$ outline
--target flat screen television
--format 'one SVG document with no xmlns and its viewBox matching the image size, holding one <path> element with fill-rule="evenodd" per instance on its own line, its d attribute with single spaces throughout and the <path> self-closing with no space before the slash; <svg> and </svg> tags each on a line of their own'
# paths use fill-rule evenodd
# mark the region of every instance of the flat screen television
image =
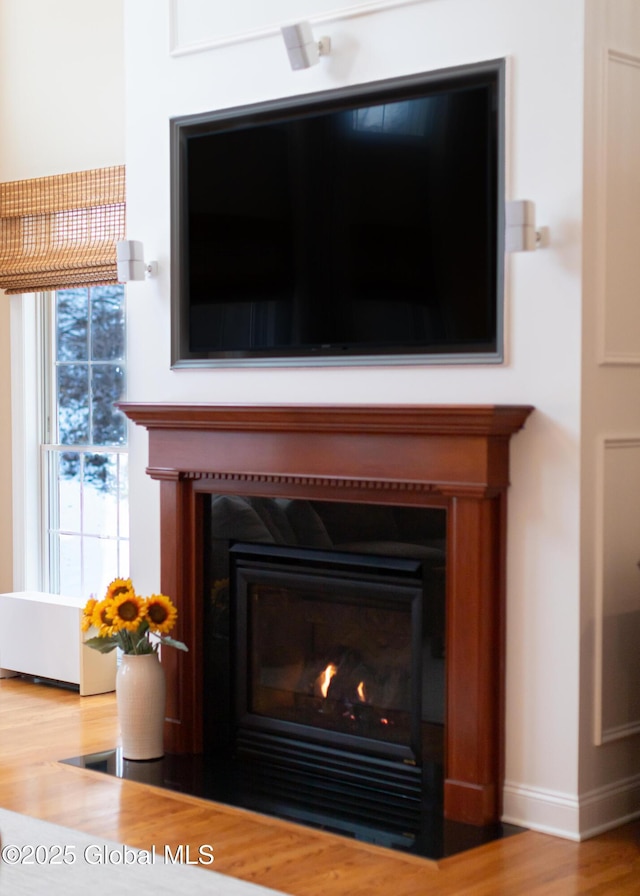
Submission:
<svg viewBox="0 0 640 896">
<path fill-rule="evenodd" d="M 249 364 L 389 364 L 445 362 L 498 362 L 502 359 L 504 188 L 504 60 L 490 62 L 171 119 L 172 221 L 172 363 L 174 367 Z"/>
</svg>

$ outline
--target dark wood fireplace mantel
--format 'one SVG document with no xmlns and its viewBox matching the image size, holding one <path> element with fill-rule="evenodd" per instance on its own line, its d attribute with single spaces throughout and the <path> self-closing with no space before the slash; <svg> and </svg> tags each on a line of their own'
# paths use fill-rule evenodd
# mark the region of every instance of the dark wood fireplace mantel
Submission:
<svg viewBox="0 0 640 896">
<path fill-rule="evenodd" d="M 119 406 L 131 420 L 149 429 L 149 475 L 161 482 L 161 588 L 174 599 L 180 611 L 178 637 L 191 646 L 188 655 L 168 650 L 162 657 L 168 680 L 166 743 L 170 752 L 199 752 L 202 748 L 202 703 L 203 521 L 204 495 L 222 493 L 447 508 L 447 585 L 445 775 L 444 807 L 447 818 L 480 825 L 500 818 L 503 755 L 506 492 L 509 482 L 509 440 L 523 425 L 532 407 L 495 405 L 459 406 L 189 405 L 122 402 Z"/>
</svg>

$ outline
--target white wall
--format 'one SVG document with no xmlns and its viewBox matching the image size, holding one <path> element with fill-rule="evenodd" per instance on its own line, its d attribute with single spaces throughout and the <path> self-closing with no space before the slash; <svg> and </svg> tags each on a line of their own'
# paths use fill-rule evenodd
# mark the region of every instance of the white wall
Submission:
<svg viewBox="0 0 640 896">
<path fill-rule="evenodd" d="M 0 120 L 2 127 L 0 146 L 0 174 L 4 182 L 111 165 L 122 164 L 124 152 L 124 55 L 123 0 L 8 0 L 1 0 L 0 10 Z"/>
<path fill-rule="evenodd" d="M 124 41 L 123 0 L 0 0 L 0 180 L 4 182 L 124 163 Z M 4 511 L 0 518 L 0 591 L 14 590 L 13 548 L 13 519 L 10 509 L 15 498 L 18 518 L 23 516 L 22 498 L 37 479 L 38 471 L 33 455 L 16 465 L 16 477 L 24 469 L 27 483 L 12 482 L 12 429 L 22 429 L 24 405 L 11 409 L 12 364 L 21 345 L 21 335 L 15 323 L 20 320 L 21 297 L 3 298 L 0 293 L 0 499 Z M 18 522 L 16 547 L 22 547 L 22 527 Z M 28 296 L 24 301 L 27 314 L 34 302 Z"/>
<path fill-rule="evenodd" d="M 579 571 L 580 541 L 580 444 L 583 11 L 583 0 L 482 0 L 425 0 L 347 16 L 325 14 L 331 3 L 304 5 L 312 22 L 314 10 L 324 10 L 322 32 L 332 35 L 333 55 L 311 70 L 292 73 L 278 32 L 269 31 L 192 53 L 170 56 L 171 8 L 175 33 L 186 33 L 195 3 L 128 0 L 125 6 L 128 78 L 127 162 L 129 236 L 145 241 L 146 256 L 160 261 L 159 279 L 130 286 L 130 397 L 134 400 L 228 402 L 526 403 L 538 408 L 523 431 L 513 439 L 508 562 L 506 815 L 513 820 L 575 836 L 578 831 L 580 612 Z M 494 58 L 508 58 L 507 196 L 536 200 L 539 222 L 550 228 L 551 246 L 543 251 L 510 257 L 507 275 L 507 362 L 500 366 L 345 369 L 170 371 L 169 258 L 169 117 Z M 158 531 L 149 524 L 149 508 L 157 509 L 157 486 L 145 477 L 146 433 L 138 431 L 133 435 L 132 528 L 133 573 L 142 588 L 158 587 Z M 236 0 L 234 7 L 248 31 L 265 11 L 259 0 Z M 204 41 L 219 23 L 206 0 L 199 5 Z M 273 22 L 289 20 L 287 0 L 269 6 Z"/>
</svg>

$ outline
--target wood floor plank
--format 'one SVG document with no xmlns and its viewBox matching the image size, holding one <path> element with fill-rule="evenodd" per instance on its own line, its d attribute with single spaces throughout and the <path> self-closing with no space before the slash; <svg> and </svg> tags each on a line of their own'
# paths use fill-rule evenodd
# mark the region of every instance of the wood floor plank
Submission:
<svg viewBox="0 0 640 896">
<path fill-rule="evenodd" d="M 640 822 L 635 822 L 580 844 L 528 831 L 435 863 L 401 854 L 141 783 L 122 780 L 61 763 L 61 759 L 112 749 L 118 742 L 118 728 L 114 695 L 81 698 L 77 693 L 20 679 L 0 680 L 0 806 L 103 838 L 142 848 L 188 845 L 193 856 L 203 844 L 212 844 L 215 856 L 213 870 L 299 896 L 371 896 L 378 893 L 409 896 L 547 896 L 640 896 Z"/>
</svg>

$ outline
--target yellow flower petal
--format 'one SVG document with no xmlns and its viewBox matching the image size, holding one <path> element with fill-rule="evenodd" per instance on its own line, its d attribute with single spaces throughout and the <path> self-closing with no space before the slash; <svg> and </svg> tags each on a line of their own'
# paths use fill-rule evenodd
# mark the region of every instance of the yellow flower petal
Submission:
<svg viewBox="0 0 640 896">
<path fill-rule="evenodd" d="M 91 597 L 87 602 L 84 608 L 81 623 L 81 630 L 86 633 L 93 624 L 93 614 L 97 601 L 95 598 Z"/>
</svg>

